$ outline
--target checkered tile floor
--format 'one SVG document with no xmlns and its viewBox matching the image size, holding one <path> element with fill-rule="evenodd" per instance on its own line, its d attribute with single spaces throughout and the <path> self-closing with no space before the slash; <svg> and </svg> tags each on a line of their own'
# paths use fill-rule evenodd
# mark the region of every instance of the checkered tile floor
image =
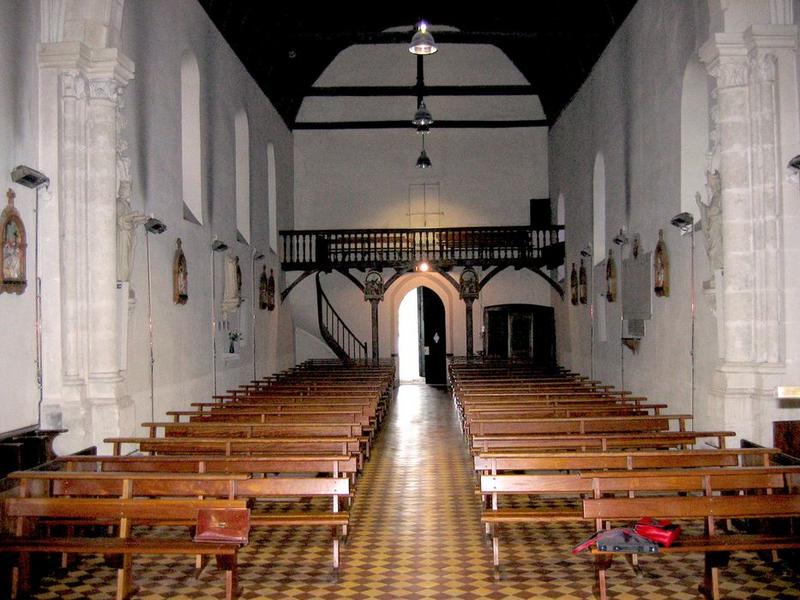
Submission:
<svg viewBox="0 0 800 600">
<path fill-rule="evenodd" d="M 580 599 L 592 598 L 593 572 L 589 555 L 571 555 L 571 546 L 591 533 L 586 525 L 556 524 L 541 526 L 508 525 L 501 530 L 502 580 L 494 581 L 490 547 L 482 536 L 472 470 L 448 396 L 427 386 L 402 386 L 358 486 L 349 539 L 343 547 L 341 573 L 337 582 L 331 580 L 331 551 L 329 533 L 318 528 L 281 528 L 251 532 L 251 542 L 240 554 L 241 598 L 245 600 L 291 598 L 489 599 L 516 598 Z M 644 575 L 639 577 L 620 559 L 609 573 L 609 592 L 612 599 L 694 599 L 703 569 L 701 556 L 642 557 Z M 192 560 L 153 557 L 136 559 L 134 580 L 139 589 L 137 598 L 151 600 L 173 599 L 210 600 L 224 597 L 223 579 L 212 564 L 195 580 Z M 800 598 L 797 571 L 779 571 L 750 554 L 736 554 L 721 576 L 723 596 L 729 599 Z M 79 561 L 76 567 L 46 579 L 33 597 L 40 599 L 101 600 L 114 598 L 114 572 L 98 556 Z"/>
</svg>

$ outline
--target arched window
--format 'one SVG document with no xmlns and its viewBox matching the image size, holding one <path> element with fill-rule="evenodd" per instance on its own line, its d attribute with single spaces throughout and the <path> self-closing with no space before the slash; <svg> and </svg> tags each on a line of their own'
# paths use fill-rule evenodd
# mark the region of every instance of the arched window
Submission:
<svg viewBox="0 0 800 600">
<path fill-rule="evenodd" d="M 699 210 L 695 198 L 698 191 L 706 201 L 706 181 L 705 170 L 710 167 L 708 158 L 709 146 L 709 94 L 708 75 L 697 58 L 693 57 L 688 63 L 684 72 L 681 102 L 681 184 L 680 212 L 691 212 L 697 219 Z"/>
<path fill-rule="evenodd" d="M 186 51 L 183 55 L 181 62 L 181 154 L 182 178 L 182 193 L 184 208 L 184 218 L 191 220 L 198 224 L 203 224 L 202 176 L 200 97 L 200 78 L 197 60 L 191 52 Z"/>
<path fill-rule="evenodd" d="M 593 174 L 593 233 L 592 264 L 597 265 L 605 259 L 607 253 L 606 242 L 606 179 L 604 158 L 602 153 L 598 153 L 595 160 Z"/>
<path fill-rule="evenodd" d="M 278 254 L 278 237 L 277 214 L 277 191 L 275 150 L 273 144 L 269 143 L 267 148 L 268 174 L 268 195 L 267 193 L 268 204 L 269 246 L 272 251 Z"/>
<path fill-rule="evenodd" d="M 236 221 L 239 237 L 249 244 L 251 237 L 250 204 L 250 162 L 249 129 L 248 116 L 243 108 L 236 113 L 234 121 L 235 145 L 235 186 L 236 208 Z"/>
</svg>

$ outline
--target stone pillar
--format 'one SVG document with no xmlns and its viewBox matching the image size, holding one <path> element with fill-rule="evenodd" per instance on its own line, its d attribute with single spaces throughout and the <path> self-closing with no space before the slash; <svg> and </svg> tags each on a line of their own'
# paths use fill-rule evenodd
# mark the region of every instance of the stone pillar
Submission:
<svg viewBox="0 0 800 600">
<path fill-rule="evenodd" d="M 45 401 L 42 412 L 44 425 L 68 428 L 70 432 L 57 440 L 57 451 L 62 453 L 101 442 L 102 438 L 133 430 L 133 415 L 123 412 L 133 407 L 125 388 L 124 373 L 120 373 L 119 292 L 116 285 L 117 193 L 117 139 L 120 92 L 133 75 L 133 64 L 115 48 L 90 47 L 76 40 L 40 44 L 39 55 L 41 97 L 41 166 L 51 178 L 51 192 L 58 205 L 57 218 L 52 215 L 42 221 L 43 252 L 42 269 L 43 282 L 58 282 L 58 288 L 43 296 L 43 332 L 45 352 Z"/>
<path fill-rule="evenodd" d="M 717 111 L 716 149 L 718 153 L 721 188 L 723 255 L 721 318 L 722 363 L 714 377 L 710 412 L 724 415 L 724 428 L 735 430 L 743 437 L 762 443 L 771 443 L 771 406 L 775 388 L 785 370 L 784 298 L 781 175 L 781 126 L 777 93 L 780 61 L 784 61 L 782 86 L 796 89 L 794 57 L 797 35 L 795 26 L 754 24 L 741 33 L 717 33 L 699 52 L 711 75 L 716 79 Z"/>
<path fill-rule="evenodd" d="M 91 407 L 94 434 L 113 434 L 119 431 L 120 425 L 116 412 L 118 403 L 124 393 L 120 388 L 122 381 L 119 364 L 118 329 L 117 322 L 121 317 L 117 310 L 116 261 L 117 227 L 116 202 L 117 191 L 116 160 L 117 103 L 120 83 L 113 77 L 89 80 L 89 100 L 87 110 L 87 170 L 90 175 L 87 181 L 87 206 L 91 208 L 86 215 L 86 245 L 88 257 L 86 268 L 86 278 L 88 298 L 88 380 L 87 396 Z"/>
</svg>

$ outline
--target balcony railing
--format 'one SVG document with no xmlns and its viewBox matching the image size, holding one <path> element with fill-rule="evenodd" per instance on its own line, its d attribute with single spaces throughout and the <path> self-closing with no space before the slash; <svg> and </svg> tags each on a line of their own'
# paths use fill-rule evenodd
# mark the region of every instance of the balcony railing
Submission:
<svg viewBox="0 0 800 600">
<path fill-rule="evenodd" d="M 427 261 L 439 266 L 492 265 L 511 265 L 554 268 L 564 262 L 563 226 L 553 225 L 543 229 L 524 226 L 409 229 L 290 230 L 281 231 L 283 270 L 305 270 L 343 268 L 390 268 L 407 266 Z"/>
</svg>

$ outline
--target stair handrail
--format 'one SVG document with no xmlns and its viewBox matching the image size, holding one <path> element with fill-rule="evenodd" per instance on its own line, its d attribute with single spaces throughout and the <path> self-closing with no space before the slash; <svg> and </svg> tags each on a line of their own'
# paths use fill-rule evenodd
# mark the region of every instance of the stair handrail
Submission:
<svg viewBox="0 0 800 600">
<path fill-rule="evenodd" d="M 337 355 L 341 359 L 349 361 L 360 360 L 365 360 L 367 356 L 367 344 L 359 339 L 347 325 L 333 306 L 322 288 L 319 273 L 316 273 L 316 280 L 318 322 L 320 330 L 326 342 Z M 332 317 L 331 321 L 336 325 L 336 333 L 342 332 L 342 339 L 332 332 L 326 318 L 329 313 Z M 331 344 L 336 343 L 336 348 Z M 326 310 L 322 311 L 324 306 Z"/>
</svg>

